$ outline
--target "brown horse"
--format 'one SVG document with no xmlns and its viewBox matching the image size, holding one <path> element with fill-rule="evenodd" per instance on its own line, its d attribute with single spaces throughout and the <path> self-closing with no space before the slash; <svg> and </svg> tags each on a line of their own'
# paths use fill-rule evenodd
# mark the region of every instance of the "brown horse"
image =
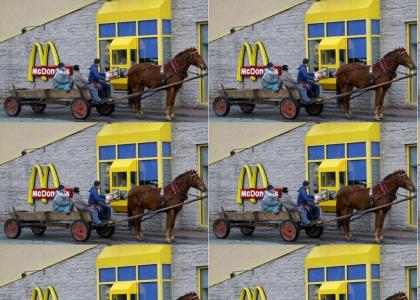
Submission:
<svg viewBox="0 0 420 300">
<path fill-rule="evenodd" d="M 393 80 L 396 76 L 396 70 L 401 65 L 413 70 L 417 67 L 404 48 L 398 48 L 388 53 L 376 63 L 372 66 L 357 64 L 359 63 L 351 63 L 340 66 L 337 72 L 336 87 L 337 95 L 344 93 L 351 92 L 354 87 L 359 88 L 363 88 Z M 383 114 L 382 107 L 387 90 L 391 87 L 391 83 L 375 88 L 375 107 L 374 118 L 378 121 L 383 118 Z M 350 119 L 352 114 L 350 108 L 350 95 L 338 99 L 339 104 L 343 103 L 344 111 L 348 119 Z"/>
<path fill-rule="evenodd" d="M 189 292 L 191 293 L 185 294 L 185 295 L 178 298 L 176 299 L 179 300 L 200 300 L 199 296 L 194 292 Z"/>
<path fill-rule="evenodd" d="M 188 190 L 192 187 L 203 192 L 207 191 L 206 185 L 195 170 L 191 170 L 185 172 L 177 177 L 169 184 L 162 188 L 158 188 L 150 185 L 142 185 L 134 187 L 128 194 L 128 216 L 140 215 L 144 213 L 145 209 L 152 210 L 168 207 L 183 203 L 184 201 L 188 199 Z M 165 240 L 170 243 L 175 241 L 175 235 L 174 228 L 176 219 L 178 214 L 182 209 L 182 205 L 170 209 L 166 211 L 167 215 L 165 236 Z M 137 240 L 140 241 L 144 238 L 141 228 L 141 220 L 138 218 L 131 222 L 134 223 L 134 228 Z"/>
<path fill-rule="evenodd" d="M 188 70 L 191 64 L 203 70 L 207 70 L 207 66 L 203 59 L 196 48 L 189 48 L 179 53 L 169 62 L 164 65 L 160 66 L 149 63 L 142 63 L 133 65 L 128 72 L 128 95 L 144 91 L 145 87 L 150 88 L 155 88 L 164 85 L 175 83 L 184 80 L 188 75 Z M 171 120 L 174 116 L 173 110 L 177 93 L 182 86 L 182 82 L 180 84 L 166 88 L 167 92 L 165 114 L 167 120 Z M 141 108 L 141 95 L 134 98 L 136 113 L 138 118 L 141 118 L 144 113 Z"/>
<path fill-rule="evenodd" d="M 385 299 L 386 300 L 408 300 L 408 299 L 407 295 L 403 292 L 399 292 L 399 293 L 393 295 Z"/>
<path fill-rule="evenodd" d="M 401 187 L 411 192 L 415 192 L 415 186 L 412 181 L 408 176 L 405 171 L 399 170 L 385 177 L 382 181 L 371 188 L 367 188 L 359 185 L 350 185 L 341 189 L 337 194 L 336 209 L 336 215 L 338 217 L 353 213 L 354 209 L 361 211 L 390 203 L 396 199 L 396 192 Z M 383 241 L 383 226 L 385 217 L 391 206 L 375 210 L 375 228 L 374 237 L 376 242 L 380 242 Z M 350 230 L 350 217 L 338 222 L 338 226 L 343 225 L 343 226 L 346 241 L 352 241 L 352 236 Z"/>
</svg>

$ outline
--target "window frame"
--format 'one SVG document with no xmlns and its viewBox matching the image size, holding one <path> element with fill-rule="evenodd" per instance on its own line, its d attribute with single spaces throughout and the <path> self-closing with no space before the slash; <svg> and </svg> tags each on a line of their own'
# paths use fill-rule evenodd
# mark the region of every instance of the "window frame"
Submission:
<svg viewBox="0 0 420 300">
<path fill-rule="evenodd" d="M 417 197 L 416 199 L 412 199 L 408 201 L 407 202 L 407 206 L 408 218 L 407 222 L 409 227 L 416 227 L 417 225 Z M 411 167 L 412 166 L 410 162 L 411 160 L 411 149 L 414 148 L 416 149 L 414 150 L 417 156 L 417 144 L 407 144 L 406 147 L 406 168 L 408 177 L 411 179 L 412 176 Z M 417 169 L 418 159 L 415 164 L 416 168 L 416 176 L 417 174 Z M 409 197 L 413 194 L 409 192 L 408 196 Z M 413 212 L 414 214 L 414 219 L 413 216 Z"/>
<path fill-rule="evenodd" d="M 203 203 L 203 201 L 198 201 L 199 216 L 198 225 L 201 227 L 208 228 L 208 219 L 209 215 L 208 206 Z M 202 154 L 202 149 L 207 148 L 207 152 L 208 150 L 208 144 L 200 144 L 198 145 L 197 146 L 197 159 L 198 165 L 197 163 L 198 169 L 198 174 L 202 179 L 203 177 Z M 203 210 L 207 210 L 207 221 L 206 219 L 204 223 L 203 221 Z M 202 194 L 204 194 L 200 191 L 199 194 L 201 198 Z M 207 170 L 207 179 L 208 177 L 208 168 Z M 208 167 L 208 160 L 207 162 L 207 169 Z M 208 156 L 208 151 L 207 153 L 207 158 Z"/>
<path fill-rule="evenodd" d="M 208 266 L 200 266 L 196 268 L 197 270 L 197 288 L 200 300 L 209 300 L 203 298 L 203 289 L 201 285 L 201 271 L 206 270 L 207 270 L 207 277 L 208 275 Z M 210 287 L 207 287 L 207 292 L 209 288 Z"/>
</svg>

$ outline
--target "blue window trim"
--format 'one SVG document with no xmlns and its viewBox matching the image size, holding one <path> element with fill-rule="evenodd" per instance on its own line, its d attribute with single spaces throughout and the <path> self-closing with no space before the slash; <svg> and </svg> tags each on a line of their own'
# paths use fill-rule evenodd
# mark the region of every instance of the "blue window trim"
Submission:
<svg viewBox="0 0 420 300">
<path fill-rule="evenodd" d="M 380 20 L 371 20 L 371 27 L 372 35 L 380 35 L 381 31 L 380 33 Z"/>
<path fill-rule="evenodd" d="M 347 173 L 348 181 L 366 181 L 367 179 L 366 171 L 367 165 L 366 166 L 366 161 L 365 159 L 363 160 L 348 160 Z M 353 165 L 353 168 L 350 168 L 350 165 Z"/>
<path fill-rule="evenodd" d="M 138 146 L 138 157 L 141 158 L 153 158 L 158 156 L 157 143 L 158 142 L 147 142 L 145 143 L 139 143 Z"/>
<path fill-rule="evenodd" d="M 348 293 L 348 300 L 366 300 L 367 295 L 367 283 L 365 282 L 349 282 L 347 283 L 348 289 L 347 287 Z M 355 293 L 351 293 L 351 286 L 355 289 Z"/>
<path fill-rule="evenodd" d="M 149 37 L 145 38 L 141 38 L 138 40 L 139 48 L 139 58 L 144 59 L 154 59 L 158 58 L 158 38 L 156 37 Z"/>
<path fill-rule="evenodd" d="M 131 36 L 135 36 L 137 35 L 136 28 L 136 23 L 135 21 L 132 21 L 128 22 L 120 22 L 117 24 L 118 30 L 118 36 L 120 37 Z"/>
<path fill-rule="evenodd" d="M 329 22 L 326 24 L 327 28 L 327 36 L 329 37 L 340 36 L 344 36 L 345 34 L 345 22 L 343 21 L 339 21 L 341 22 Z"/>
<path fill-rule="evenodd" d="M 348 58 L 351 59 L 356 58 L 362 59 L 366 59 L 367 57 L 367 48 L 366 39 L 365 37 L 361 37 L 359 38 L 348 38 Z"/>
<path fill-rule="evenodd" d="M 317 23 L 313 24 L 308 24 L 308 38 L 312 38 L 323 37 L 325 36 L 324 27 L 324 23 Z"/>
<path fill-rule="evenodd" d="M 371 156 L 374 157 L 380 157 L 380 142 L 371 142 Z"/>
<path fill-rule="evenodd" d="M 371 267 L 371 278 L 374 279 L 380 279 L 380 264 L 372 264 Z"/>
<path fill-rule="evenodd" d="M 162 267 L 162 275 L 163 279 L 170 279 L 172 278 L 171 271 L 171 264 L 163 264 Z"/>
<path fill-rule="evenodd" d="M 142 300 L 158 300 L 158 290 L 159 286 L 157 281 L 154 281 L 150 282 L 140 282 L 138 283 L 138 287 L 139 299 Z M 148 290 L 148 292 L 150 292 L 145 295 L 141 293 L 143 285 L 144 289 L 147 289 L 146 287 L 150 288 Z"/>
<path fill-rule="evenodd" d="M 100 268 L 99 271 L 99 282 L 115 282 L 116 280 L 116 272 L 115 267 L 110 267 L 112 268 Z"/>
<path fill-rule="evenodd" d="M 366 264 L 359 264 L 357 265 L 348 265 L 347 268 L 347 279 L 350 280 L 366 280 Z"/>
<path fill-rule="evenodd" d="M 327 267 L 327 281 L 340 281 L 345 280 L 345 270 L 344 266 L 335 266 L 333 267 Z"/>
<path fill-rule="evenodd" d="M 127 266 L 123 267 L 118 267 L 118 281 L 135 281 L 136 279 L 136 266 Z M 128 271 L 128 273 L 125 272 Z"/>
<path fill-rule="evenodd" d="M 159 266 L 156 264 L 150 264 L 146 265 L 142 265 L 138 266 L 138 280 L 157 280 L 158 276 L 158 272 L 157 268 Z"/>
<path fill-rule="evenodd" d="M 366 142 L 356 142 L 354 143 L 348 143 L 347 146 L 347 157 L 350 158 L 366 157 Z"/>
<path fill-rule="evenodd" d="M 171 142 L 162 142 L 162 156 L 165 157 L 171 157 Z"/>
<path fill-rule="evenodd" d="M 116 158 L 116 146 L 114 145 L 110 145 L 108 146 L 99 146 L 99 160 L 112 160 Z"/>
<path fill-rule="evenodd" d="M 331 145 L 327 145 L 327 159 L 344 158 L 345 156 L 345 145 L 343 144 L 329 144 Z"/>
<path fill-rule="evenodd" d="M 367 30 L 366 29 L 366 20 L 353 20 L 347 22 L 347 35 L 351 36 L 352 35 L 366 35 Z"/>
<path fill-rule="evenodd" d="M 157 21 L 156 19 L 152 20 L 142 20 L 138 22 L 138 34 L 139 36 L 148 35 L 156 35 L 158 34 L 158 30 Z"/>
<path fill-rule="evenodd" d="M 163 19 L 162 22 L 162 31 L 163 35 L 171 35 L 172 33 L 172 29 L 171 20 L 169 19 Z"/>
<path fill-rule="evenodd" d="M 324 280 L 324 268 L 322 267 L 320 268 L 309 268 L 308 271 L 308 282 L 323 282 Z"/>
<path fill-rule="evenodd" d="M 139 160 L 140 170 L 140 175 L 139 177 L 141 181 L 157 181 L 158 179 L 158 160 L 156 159 L 152 159 L 148 160 Z"/>
<path fill-rule="evenodd" d="M 99 24 L 99 29 L 98 27 L 99 34 L 99 38 L 103 38 L 116 37 L 116 27 L 115 23 L 102 23 L 104 24 Z"/>
<path fill-rule="evenodd" d="M 325 153 L 324 145 L 319 145 L 317 146 L 308 146 L 308 160 L 320 160 L 325 158 Z"/>
<path fill-rule="evenodd" d="M 119 159 L 136 158 L 136 144 L 120 144 L 122 145 L 118 145 L 118 157 Z"/>
</svg>

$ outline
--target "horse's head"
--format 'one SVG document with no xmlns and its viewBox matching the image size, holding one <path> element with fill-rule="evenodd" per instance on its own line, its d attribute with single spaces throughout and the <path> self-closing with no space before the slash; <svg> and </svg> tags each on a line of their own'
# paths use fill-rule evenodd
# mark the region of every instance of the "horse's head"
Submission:
<svg viewBox="0 0 420 300">
<path fill-rule="evenodd" d="M 398 51 L 397 61 L 399 65 L 402 65 L 406 67 L 411 70 L 415 70 L 416 68 L 416 66 L 414 62 L 410 56 L 404 48 L 400 48 L 396 50 Z"/>
<path fill-rule="evenodd" d="M 206 70 L 207 68 L 207 66 L 204 60 L 201 56 L 196 48 L 191 48 L 187 50 L 189 54 L 189 63 L 201 69 L 202 70 Z"/>
<path fill-rule="evenodd" d="M 416 189 L 414 184 L 407 174 L 404 170 L 400 170 L 396 172 L 395 173 L 397 177 L 397 182 L 398 186 L 403 188 L 409 191 L 410 192 L 414 192 Z"/>
<path fill-rule="evenodd" d="M 202 192 L 206 192 L 207 191 L 207 187 L 203 180 L 195 170 L 192 170 L 188 172 L 190 176 L 190 186 L 199 190 Z"/>
</svg>

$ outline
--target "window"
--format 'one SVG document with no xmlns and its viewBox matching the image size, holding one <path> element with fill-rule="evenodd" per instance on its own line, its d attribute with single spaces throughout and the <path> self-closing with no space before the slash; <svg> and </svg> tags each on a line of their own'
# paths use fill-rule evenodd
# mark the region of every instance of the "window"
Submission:
<svg viewBox="0 0 420 300">
<path fill-rule="evenodd" d="M 163 185 L 169 184 L 172 180 L 172 174 L 171 159 L 163 159 Z"/>
<path fill-rule="evenodd" d="M 351 143 L 347 144 L 347 157 L 351 158 L 358 157 L 366 157 L 366 143 L 364 142 L 360 142 L 362 143 Z"/>
<path fill-rule="evenodd" d="M 372 51 L 371 49 L 372 55 L 372 63 L 375 63 L 379 61 L 381 57 L 380 50 L 380 38 L 378 37 L 372 37 L 371 41 L 371 45 Z"/>
<path fill-rule="evenodd" d="M 371 145 L 371 156 L 380 157 L 380 143 L 378 142 L 372 142 Z"/>
<path fill-rule="evenodd" d="M 347 284 L 348 290 L 348 300 L 366 300 L 366 283 L 364 282 L 352 282 Z"/>
<path fill-rule="evenodd" d="M 366 20 L 358 20 L 356 21 L 350 21 L 347 23 L 347 27 L 348 35 L 366 35 Z"/>
<path fill-rule="evenodd" d="M 336 51 L 334 50 L 322 50 L 321 53 L 321 64 L 328 65 L 335 65 L 336 63 Z"/>
<path fill-rule="evenodd" d="M 417 146 L 415 145 L 408 145 L 407 148 L 407 173 L 408 177 L 412 180 L 415 185 L 417 181 Z M 408 201 L 408 206 L 409 221 L 408 219 L 409 224 L 415 226 L 417 223 L 417 198 L 413 198 L 413 199 Z"/>
<path fill-rule="evenodd" d="M 142 143 L 138 145 L 138 150 L 139 156 L 140 158 L 153 157 L 157 157 L 157 143 L 155 142 L 152 142 L 148 143 Z"/>
<path fill-rule="evenodd" d="M 170 37 L 163 37 L 163 62 L 164 64 L 170 62 L 172 58 L 172 38 Z"/>
<path fill-rule="evenodd" d="M 344 36 L 345 34 L 345 26 L 344 22 L 330 22 L 328 23 L 327 24 L 327 36 L 331 37 L 336 36 Z"/>
<path fill-rule="evenodd" d="M 366 265 L 352 265 L 347 267 L 347 279 L 350 280 L 355 280 L 366 279 Z"/>
<path fill-rule="evenodd" d="M 114 23 L 111 23 L 107 24 L 99 24 L 99 37 L 102 38 L 110 37 L 114 37 L 116 36 L 115 31 L 115 25 Z"/>
<path fill-rule="evenodd" d="M 110 50 L 109 50 L 112 40 L 100 40 L 99 43 L 99 57 L 101 61 L 101 71 L 109 71 L 110 69 Z"/>
<path fill-rule="evenodd" d="M 324 24 L 322 23 L 318 23 L 320 24 L 309 24 L 308 27 L 308 37 L 311 38 L 320 37 L 324 37 Z"/>
<path fill-rule="evenodd" d="M 110 172 L 110 167 L 112 163 L 113 162 L 100 162 L 99 165 L 99 178 L 101 185 L 100 184 L 100 189 L 102 193 L 109 193 L 110 191 L 110 184 L 109 186 L 110 180 L 109 176 Z"/>
<path fill-rule="evenodd" d="M 127 173 L 125 172 L 113 172 L 112 175 L 112 182 L 113 187 L 127 187 Z"/>
<path fill-rule="evenodd" d="M 202 300 L 208 300 L 208 267 L 199 267 L 198 270 L 198 283 L 199 299 Z"/>
<path fill-rule="evenodd" d="M 143 266 L 139 266 L 138 270 L 139 274 L 139 280 L 150 280 L 157 279 L 157 265 L 141 265 Z"/>
<path fill-rule="evenodd" d="M 110 290 L 112 286 L 112 284 L 100 284 L 99 287 L 99 300 L 109 300 Z"/>
<path fill-rule="evenodd" d="M 366 61 L 367 56 L 366 43 L 366 38 L 349 38 L 348 41 L 348 62 L 351 63 L 361 63 L 366 64 L 367 60 Z"/>
<path fill-rule="evenodd" d="M 352 185 L 357 184 L 366 186 L 367 182 L 366 173 L 366 160 L 349 160 L 348 163 L 348 185 Z"/>
<path fill-rule="evenodd" d="M 312 300 L 318 300 L 318 291 L 321 286 L 321 284 L 310 284 L 308 287 L 308 292 L 309 298 L 307 299 Z"/>
<path fill-rule="evenodd" d="M 324 268 L 312 268 L 308 269 L 308 282 L 323 282 L 324 280 Z"/>
<path fill-rule="evenodd" d="M 113 50 L 112 53 L 112 61 L 113 65 L 126 65 L 127 63 L 127 50 Z"/>
<path fill-rule="evenodd" d="M 139 59 L 141 63 L 146 62 L 157 63 L 158 59 L 157 38 L 143 38 L 139 39 Z"/>
<path fill-rule="evenodd" d="M 162 33 L 165 35 L 170 35 L 172 33 L 171 30 L 171 20 L 162 20 Z"/>
<path fill-rule="evenodd" d="M 321 175 L 321 179 L 322 187 L 335 187 L 336 185 L 336 176 L 335 172 L 322 172 Z"/>
<path fill-rule="evenodd" d="M 162 153 L 163 157 L 171 157 L 171 143 L 169 142 L 163 142 L 162 145 Z"/>
<path fill-rule="evenodd" d="M 142 300 L 158 300 L 158 287 L 157 282 L 140 282 L 139 285 L 139 299 Z"/>
<path fill-rule="evenodd" d="M 148 20 L 146 21 L 139 21 L 139 35 L 156 35 L 157 33 L 157 21 L 155 20 Z"/>
<path fill-rule="evenodd" d="M 380 20 L 371 20 L 371 28 L 372 34 L 376 34 L 379 35 L 380 33 Z"/>
<path fill-rule="evenodd" d="M 311 160 L 324 159 L 324 146 L 309 146 L 308 149 L 308 159 Z"/>
<path fill-rule="evenodd" d="M 344 144 L 335 144 L 331 145 L 327 145 L 327 157 L 328 159 L 343 158 L 345 157 L 345 149 Z"/>
<path fill-rule="evenodd" d="M 407 285 L 408 293 L 408 299 L 411 300 L 416 300 L 417 298 L 417 268 L 415 267 L 411 267 L 407 268 L 407 279 L 408 287 Z"/>
<path fill-rule="evenodd" d="M 208 184 L 208 146 L 206 145 L 199 145 L 198 148 L 198 157 L 199 163 L 198 167 L 199 171 L 199 175 L 207 186 Z M 206 198 L 199 202 L 200 218 L 199 223 L 200 221 L 200 225 L 204 225 L 207 226 L 208 224 L 208 203 L 207 198 Z"/>
<path fill-rule="evenodd" d="M 130 158 L 135 158 L 136 156 L 136 145 L 134 144 L 127 144 L 125 145 L 118 145 L 118 157 L 119 159 Z"/>
<path fill-rule="evenodd" d="M 171 265 L 169 264 L 163 264 L 162 267 L 163 279 L 171 279 Z"/>
<path fill-rule="evenodd" d="M 200 23 L 198 24 L 199 36 L 199 52 L 203 59 L 206 64 L 207 64 L 208 60 L 208 24 L 206 23 Z M 206 76 L 200 79 L 200 103 L 207 103 L 208 101 L 208 77 Z"/>
<path fill-rule="evenodd" d="M 118 270 L 118 281 L 132 281 L 136 280 L 136 267 L 134 266 L 131 266 L 127 267 L 119 267 Z"/>
<path fill-rule="evenodd" d="M 99 149 L 99 160 L 108 160 L 115 159 L 116 157 L 115 150 L 115 146 L 100 146 Z"/>
<path fill-rule="evenodd" d="M 158 167 L 157 160 L 140 160 L 139 163 L 140 178 L 139 179 L 139 185 L 146 185 L 148 184 L 157 186 L 158 184 Z"/>
<path fill-rule="evenodd" d="M 337 267 L 327 267 L 327 281 L 336 281 L 345 280 L 345 275 L 344 266 L 339 266 Z"/>
<path fill-rule="evenodd" d="M 100 269 L 99 270 L 99 282 L 113 282 L 116 280 L 115 273 L 115 268 L 102 268 Z"/>
<path fill-rule="evenodd" d="M 136 22 L 120 22 L 122 23 L 118 23 L 118 36 L 122 37 L 127 36 L 136 36 Z"/>
<path fill-rule="evenodd" d="M 319 170 L 320 162 L 311 162 L 309 163 L 308 164 L 308 174 L 309 188 L 311 193 L 317 193 L 319 192 L 318 179 L 318 174 Z"/>
<path fill-rule="evenodd" d="M 414 63 L 417 65 L 417 24 L 415 23 L 409 23 L 408 25 L 407 23 L 408 39 L 407 44 L 408 53 L 411 57 Z M 409 89 L 408 102 L 414 104 L 416 103 L 417 99 L 417 82 L 416 77 L 411 77 L 409 80 Z M 410 71 L 411 74 L 414 71 Z"/>
<path fill-rule="evenodd" d="M 322 40 L 309 40 L 308 42 L 309 64 L 310 72 L 318 71 L 319 70 L 318 53 L 319 45 L 321 41 Z"/>
<path fill-rule="evenodd" d="M 374 279 L 380 279 L 380 265 L 378 264 L 372 264 L 371 267 L 371 278 Z"/>
</svg>

